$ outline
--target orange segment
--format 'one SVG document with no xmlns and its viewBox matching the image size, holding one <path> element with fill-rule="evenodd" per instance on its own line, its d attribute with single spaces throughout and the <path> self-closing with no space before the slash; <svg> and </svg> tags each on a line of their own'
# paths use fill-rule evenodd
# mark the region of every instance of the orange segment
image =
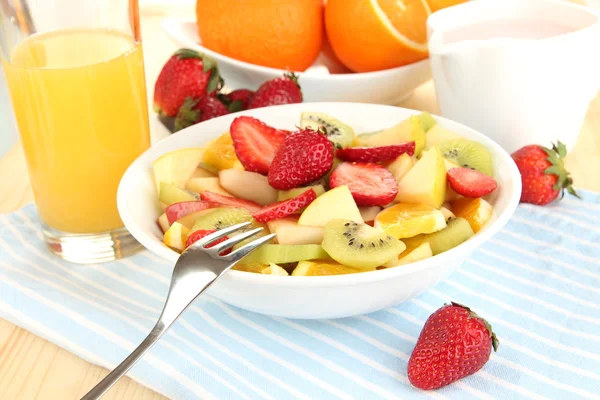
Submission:
<svg viewBox="0 0 600 400">
<path fill-rule="evenodd" d="M 202 158 L 202 166 L 206 169 L 214 173 L 224 169 L 236 168 L 243 169 L 243 167 L 238 159 L 233 146 L 233 142 L 230 134 L 227 132 L 225 133 L 209 143 L 205 149 Z"/>
<path fill-rule="evenodd" d="M 461 217 L 466 219 L 475 233 L 477 233 L 487 221 L 491 218 L 493 210 L 493 206 L 481 198 L 469 198 L 463 197 L 451 202 L 452 211 L 457 217 Z"/>
<path fill-rule="evenodd" d="M 399 239 L 409 238 L 421 234 L 431 233 L 443 229 L 446 225 L 445 217 L 441 211 L 428 205 L 418 204 L 401 203 L 385 209 L 379 213 L 375 220 L 375 227 L 381 228 L 388 234 Z"/>
<path fill-rule="evenodd" d="M 300 261 L 292 273 L 292 276 L 320 276 L 335 275 L 367 272 L 368 270 L 352 268 L 338 263 L 334 261 L 324 261 L 319 260 L 315 261 Z"/>
</svg>

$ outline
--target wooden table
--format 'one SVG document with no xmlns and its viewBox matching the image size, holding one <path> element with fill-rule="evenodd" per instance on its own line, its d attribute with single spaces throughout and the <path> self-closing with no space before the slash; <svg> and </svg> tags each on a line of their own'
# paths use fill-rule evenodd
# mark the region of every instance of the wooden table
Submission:
<svg viewBox="0 0 600 400">
<path fill-rule="evenodd" d="M 78 399 L 107 373 L 105 369 L 89 364 L 78 357 L 0 318 L 0 399 L 59 399 L 63 400 Z M 566 163 L 574 178 L 577 187 L 600 191 L 600 178 L 596 175 L 600 168 L 600 95 L 591 104 L 579 141 L 569 156 Z M 21 147 L 17 144 L 0 162 L 0 213 L 8 213 L 34 200 L 33 199 Z M 165 37 L 161 32 L 159 22 L 162 17 L 159 12 L 144 15 L 142 21 L 147 78 L 150 91 L 162 65 L 176 48 Z M 165 398 L 127 378 L 120 381 L 104 398 L 109 399 L 138 400 L 145 399 L 161 399 Z M 400 106 L 433 112 L 437 110 L 432 83 L 427 83 L 418 89 L 412 97 Z"/>
</svg>

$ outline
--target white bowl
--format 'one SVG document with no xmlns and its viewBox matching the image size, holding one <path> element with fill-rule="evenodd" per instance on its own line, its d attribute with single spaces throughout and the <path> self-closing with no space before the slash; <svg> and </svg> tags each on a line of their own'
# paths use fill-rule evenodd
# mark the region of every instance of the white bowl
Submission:
<svg viewBox="0 0 600 400">
<path fill-rule="evenodd" d="M 431 78 L 429 59 L 404 66 L 380 71 L 364 73 L 350 73 L 335 57 L 326 42 L 321 53 L 313 65 L 304 72 L 297 72 L 305 102 L 328 101 L 343 101 L 386 104 L 397 104 L 408 96 L 419 86 Z M 267 80 L 282 76 L 285 71 L 280 69 L 265 67 L 237 60 L 210 50 L 201 45 L 196 23 L 192 21 L 185 21 L 174 19 L 166 19 L 161 26 L 174 43 L 179 46 L 193 49 L 206 54 L 215 59 L 227 86 L 233 89 L 241 88 L 256 89 Z"/>
<path fill-rule="evenodd" d="M 519 201 L 521 189 L 520 175 L 510 155 L 494 142 L 483 135 L 462 125 L 440 117 L 435 117 L 439 124 L 465 137 L 483 143 L 492 152 L 498 187 L 489 200 L 495 207 L 495 216 L 481 231 L 464 243 L 445 253 L 405 266 L 357 274 L 319 277 L 288 277 L 264 275 L 238 271 L 230 271 L 209 289 L 210 294 L 230 304 L 255 312 L 291 318 L 334 318 L 364 314 L 397 304 L 415 296 L 432 287 L 451 273 L 478 247 L 504 226 L 513 213 Z M 250 110 L 209 120 L 181 131 L 157 143 L 138 158 L 128 169 L 121 180 L 118 192 L 118 209 L 125 226 L 139 242 L 155 254 L 174 263 L 179 255 L 162 243 L 162 233 L 156 223 L 160 211 L 151 169 L 152 162 L 163 154 L 180 148 L 197 147 L 227 131 L 233 119 L 240 115 L 250 115 L 278 128 L 292 129 L 297 125 L 301 111 L 318 111 L 328 113 L 350 125 L 358 132 L 372 132 L 395 124 L 418 112 L 413 110 L 381 105 L 350 103 L 314 103 L 287 105 Z"/>
</svg>

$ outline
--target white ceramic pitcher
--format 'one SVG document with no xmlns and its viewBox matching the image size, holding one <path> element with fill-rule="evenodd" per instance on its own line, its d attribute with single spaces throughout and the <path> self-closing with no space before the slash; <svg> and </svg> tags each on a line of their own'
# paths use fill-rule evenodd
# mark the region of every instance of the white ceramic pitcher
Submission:
<svg viewBox="0 0 600 400">
<path fill-rule="evenodd" d="M 600 15 L 597 11 L 560 0 L 476 0 L 438 11 L 428 18 L 428 28 L 431 65 L 439 107 L 442 115 L 475 128 L 496 141 L 511 153 L 524 145 L 535 143 L 549 145 L 551 141 L 560 140 L 571 148 L 576 142 L 590 102 L 600 89 Z M 485 38 L 483 23 L 491 29 L 492 24 L 508 27 L 508 37 Z M 562 26 L 562 32 L 536 32 L 535 28 L 543 30 L 544 25 L 526 25 L 527 21 L 546 21 L 549 26 Z M 469 40 L 467 26 L 480 28 L 473 40 Z M 519 22 L 513 25 L 503 23 L 512 19 Z"/>
</svg>

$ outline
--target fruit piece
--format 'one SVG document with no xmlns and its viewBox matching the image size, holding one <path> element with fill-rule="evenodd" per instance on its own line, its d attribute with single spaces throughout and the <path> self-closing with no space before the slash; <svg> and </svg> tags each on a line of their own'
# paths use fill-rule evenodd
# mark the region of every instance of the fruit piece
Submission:
<svg viewBox="0 0 600 400">
<path fill-rule="evenodd" d="M 186 185 L 186 189 L 191 192 L 197 193 L 201 193 L 207 191 L 220 194 L 226 196 L 231 196 L 231 193 L 222 188 L 219 182 L 219 177 L 210 177 L 208 178 L 194 178 L 189 180 Z"/>
<path fill-rule="evenodd" d="M 336 153 L 336 157 L 344 161 L 367 162 L 380 162 L 392 160 L 402 154 L 407 154 L 411 156 L 414 154 L 415 145 L 414 141 L 402 144 L 374 147 L 356 147 L 338 150 Z"/>
<path fill-rule="evenodd" d="M 420 118 L 423 129 L 427 134 L 431 129 L 437 125 L 437 123 L 433 116 L 427 112 L 422 112 L 418 117 Z"/>
<path fill-rule="evenodd" d="M 174 132 L 178 131 L 203 121 L 218 117 L 229 113 L 229 109 L 215 97 L 211 96 L 206 96 L 199 98 L 190 97 L 186 98 L 184 102 L 179 109 L 175 118 L 174 127 Z"/>
<path fill-rule="evenodd" d="M 228 110 L 233 113 L 247 109 L 248 105 L 254 94 L 253 90 L 245 89 L 238 89 L 226 94 L 221 93 L 217 95 L 220 101 L 227 106 Z"/>
<path fill-rule="evenodd" d="M 418 161 L 403 178 L 398 184 L 398 193 L 395 200 L 399 202 L 409 203 L 424 204 L 437 208 L 441 206 L 445 199 L 447 185 L 446 176 L 446 170 L 441 153 L 436 146 L 422 153 L 422 157 Z"/>
<path fill-rule="evenodd" d="M 292 273 L 292 276 L 321 276 L 336 275 L 366 272 L 370 269 L 362 269 L 354 268 L 340 264 L 334 261 L 327 261 L 320 260 L 316 261 L 300 261 Z M 376 270 L 374 268 L 370 270 Z"/>
<path fill-rule="evenodd" d="M 294 216 L 290 216 L 267 222 L 269 231 L 277 235 L 275 239 L 278 244 L 291 244 L 295 245 L 306 244 L 322 244 L 324 231 L 322 227 L 304 226 L 298 224 L 298 218 Z"/>
<path fill-rule="evenodd" d="M 242 264 L 238 263 L 231 269 L 235 270 L 254 273 L 261 273 L 264 269 L 268 267 L 268 265 L 264 264 L 255 263 L 247 264 Z"/>
<path fill-rule="evenodd" d="M 156 183 L 157 191 L 160 187 L 160 181 L 182 189 L 195 171 L 203 156 L 203 150 L 200 148 L 185 148 L 166 153 L 152 163 L 154 178 Z"/>
<path fill-rule="evenodd" d="M 262 270 L 261 271 L 262 274 L 274 275 L 283 276 L 289 276 L 289 273 L 284 269 L 278 265 L 273 263 L 270 264 L 270 265 Z"/>
<path fill-rule="evenodd" d="M 197 167 L 189 179 L 198 178 L 215 177 L 215 174 L 203 168 Z"/>
<path fill-rule="evenodd" d="M 366 72 L 383 70 L 409 64 L 427 58 L 427 38 L 426 21 L 429 14 L 429 10 L 425 3 L 420 1 L 408 2 L 398 2 L 394 0 L 365 1 L 361 0 L 328 0 L 325 7 L 325 23 L 328 39 L 336 55 L 344 65 L 354 72 Z"/>
<path fill-rule="evenodd" d="M 271 166 L 268 172 L 269 184 L 273 187 L 280 190 L 286 190 L 294 188 L 316 181 L 328 172 L 331 168 L 333 163 L 334 153 L 332 144 L 323 133 L 306 128 L 295 132 L 287 136 L 273 159 Z"/>
<path fill-rule="evenodd" d="M 196 5 L 196 20 L 203 46 L 226 56 L 253 64 L 286 70 L 303 71 L 309 67 L 317 57 L 322 47 L 324 35 L 323 20 L 323 4 L 321 0 L 246 0 L 242 3 L 238 0 L 197 0 Z"/>
<path fill-rule="evenodd" d="M 427 132 L 426 137 L 425 145 L 424 149 L 428 149 L 443 142 L 451 141 L 455 141 L 462 138 L 461 136 L 439 125 L 436 125 Z"/>
<path fill-rule="evenodd" d="M 402 179 L 414 165 L 412 157 L 405 153 L 396 158 L 396 159 L 385 167 L 391 172 L 395 179 L 398 184 Z"/>
<path fill-rule="evenodd" d="M 437 146 L 442 153 L 443 157 L 462 167 L 474 169 L 489 176 L 493 176 L 493 161 L 492 156 L 485 146 L 477 142 L 465 139 L 460 139 L 452 141 L 444 141 Z"/>
<path fill-rule="evenodd" d="M 189 49 L 180 49 L 174 53 L 163 67 L 156 81 L 154 91 L 154 110 L 162 116 L 171 117 L 175 116 L 187 97 L 199 98 L 203 97 L 217 90 L 223 81 L 218 72 L 216 62 L 209 57 Z"/>
<path fill-rule="evenodd" d="M 258 119 L 246 116 L 242 116 L 234 119 L 230 127 L 230 132 L 235 150 L 235 153 L 246 170 L 259 173 L 265 175 L 269 172 L 269 168 L 275 155 L 289 133 L 288 131 L 276 129 L 267 125 Z"/>
<path fill-rule="evenodd" d="M 318 185 L 309 186 L 298 188 L 291 189 L 286 191 L 279 191 L 277 201 L 281 201 L 296 197 L 308 190 L 313 189 L 317 196 L 317 197 L 325 193 L 325 188 L 320 184 L 316 184 Z"/>
<path fill-rule="evenodd" d="M 253 222 L 253 225 L 245 229 L 247 230 L 261 226 L 263 225 L 258 224 L 253 220 L 252 216 L 248 210 L 241 208 L 229 208 L 218 208 L 208 212 L 196 220 L 194 225 L 191 230 L 193 232 L 200 230 L 218 230 L 237 224 L 245 222 Z"/>
<path fill-rule="evenodd" d="M 201 217 L 213 211 L 214 209 L 212 208 L 211 208 L 199 211 L 187 215 L 180 218 L 175 222 L 177 222 L 183 225 L 189 229 L 192 229 L 196 221 Z"/>
<path fill-rule="evenodd" d="M 335 219 L 327 223 L 324 230 L 323 249 L 335 260 L 341 264 L 360 269 L 373 269 L 397 257 L 405 248 L 404 244 L 400 241 L 388 235 L 380 229 L 372 227 L 363 223 L 357 223 L 349 220 Z"/>
<path fill-rule="evenodd" d="M 405 265 L 428 258 L 433 256 L 430 244 L 426 242 L 409 252 L 405 255 L 403 255 L 406 251 L 400 256 L 397 262 L 397 266 Z"/>
<path fill-rule="evenodd" d="M 453 302 L 443 306 L 432 314 L 425 323 L 408 363 L 407 372 L 409 380 L 415 387 L 425 390 L 436 389 L 447 385 L 480 370 L 490 358 L 492 348 L 497 351 L 499 343 L 489 323 L 465 306 Z"/>
<path fill-rule="evenodd" d="M 237 157 L 233 144 L 232 137 L 228 131 L 207 144 L 202 157 L 202 166 L 214 173 L 218 173 L 219 170 L 235 168 L 243 169 L 240 162 Z"/>
<path fill-rule="evenodd" d="M 400 203 L 385 209 L 380 212 L 375 219 L 374 226 L 383 230 L 389 235 L 399 239 L 413 237 L 417 235 L 430 233 L 438 231 L 446 227 L 446 220 L 441 211 L 425 204 L 420 204 Z"/>
<path fill-rule="evenodd" d="M 196 194 L 163 182 L 160 182 L 159 199 L 160 202 L 165 204 L 168 206 L 176 203 L 190 201 L 196 201 L 198 198 Z"/>
<path fill-rule="evenodd" d="M 191 233 L 187 238 L 185 245 L 186 248 L 190 246 L 200 239 L 210 234 L 216 232 L 216 230 L 196 230 Z M 225 236 L 213 242 L 206 246 L 208 248 L 212 247 L 225 241 L 229 239 L 228 236 Z M 223 251 L 220 255 L 226 255 L 231 253 L 231 248 Z"/>
<path fill-rule="evenodd" d="M 324 251 L 321 245 L 312 244 L 300 245 L 269 244 L 265 244 L 245 257 L 240 262 L 245 264 L 260 263 L 270 263 L 283 264 L 307 260 L 320 259 L 330 259 L 329 255 Z"/>
<path fill-rule="evenodd" d="M 375 206 L 362 206 L 364 207 L 359 207 L 359 211 L 363 220 L 365 223 L 374 222 L 374 221 L 376 217 L 380 212 L 381 211 L 381 207 Z"/>
<path fill-rule="evenodd" d="M 164 234 L 163 243 L 172 249 L 176 251 L 181 252 L 184 250 L 186 241 L 188 236 L 189 230 L 188 228 L 177 222 L 174 222 L 170 227 Z"/>
<path fill-rule="evenodd" d="M 430 245 L 434 256 L 451 249 L 464 242 L 475 234 L 474 233 L 467 220 L 460 217 L 447 222 L 447 227 L 439 231 L 430 234 L 420 235 L 410 238 L 402 239 L 408 249 L 415 249 L 423 243 L 428 242 Z"/>
<path fill-rule="evenodd" d="M 226 207 L 233 207 L 242 208 L 247 210 L 251 213 L 259 211 L 262 207 L 258 204 L 254 202 L 247 200 L 239 199 L 234 197 L 221 195 L 221 194 L 208 191 L 200 193 L 200 198 L 204 201 L 216 203 Z"/>
<path fill-rule="evenodd" d="M 168 220 L 166 213 L 162 213 L 157 220 L 157 222 L 163 233 L 163 234 L 168 230 L 170 226 L 170 222 Z"/>
<path fill-rule="evenodd" d="M 219 172 L 219 181 L 221 186 L 230 193 L 237 197 L 255 202 L 261 205 L 267 205 L 276 202 L 278 197 L 278 191 L 270 186 L 267 178 L 263 175 L 253 172 L 235 169 L 227 169 Z"/>
<path fill-rule="evenodd" d="M 526 146 L 513 153 L 512 157 L 516 164 L 521 174 L 522 185 L 521 202 L 529 203 L 539 205 L 545 205 L 557 198 L 559 194 L 563 197 L 565 188 L 569 194 L 579 197 L 572 186 L 573 182 L 568 171 L 565 169 L 563 160 L 567 153 L 566 148 L 560 141 L 550 149 L 536 145 L 532 145 Z"/>
<path fill-rule="evenodd" d="M 493 192 L 497 187 L 496 181 L 491 177 L 471 169 L 459 167 L 460 168 L 453 168 L 447 171 L 447 179 L 450 186 L 457 194 L 467 197 L 475 198 L 487 195 Z"/>
<path fill-rule="evenodd" d="M 220 204 L 197 200 L 195 201 L 187 201 L 175 203 L 168 206 L 165 211 L 167 220 L 169 224 L 171 224 L 190 214 L 212 208 L 216 208 L 220 207 Z"/>
<path fill-rule="evenodd" d="M 346 148 L 351 147 L 355 138 L 355 134 L 353 128 L 343 123 L 337 119 L 325 113 L 313 112 L 301 112 L 300 128 L 311 128 L 314 130 L 324 129 L 330 141 L 342 148 Z"/>
<path fill-rule="evenodd" d="M 270 106 L 288 104 L 301 103 L 303 99 L 300 85 L 298 83 L 298 77 L 293 73 L 286 73 L 283 77 L 275 78 L 265 82 L 259 87 L 248 104 L 248 109 L 252 109 Z"/>
<path fill-rule="evenodd" d="M 440 209 L 441 213 L 443 214 L 446 221 L 450 220 L 451 219 L 456 218 L 456 215 L 448 208 L 444 206 L 443 205 Z M 447 205 L 447 203 L 443 203 L 446 205 Z"/>
<path fill-rule="evenodd" d="M 481 198 L 472 199 L 464 197 L 456 200 L 451 203 L 455 216 L 466 219 L 469 223 L 473 231 L 476 233 L 484 226 L 491 217 L 493 212 L 493 206 Z"/>
<path fill-rule="evenodd" d="M 395 145 L 401 143 L 414 142 L 415 146 L 414 155 L 418 157 L 420 156 L 425 144 L 426 136 L 421 119 L 416 116 L 412 116 L 398 124 L 384 130 L 369 134 L 360 135 L 356 139 L 357 146 L 364 146 L 371 147 Z"/>
<path fill-rule="evenodd" d="M 444 8 L 463 3 L 469 0 L 426 0 L 429 5 L 430 9 L 432 13 Z"/>
<path fill-rule="evenodd" d="M 290 215 L 304 208 L 317 198 L 316 194 L 313 189 L 309 189 L 298 196 L 298 197 L 278 202 L 264 207 L 260 210 L 254 213 L 253 216 L 256 220 L 263 223 Z"/>
<path fill-rule="evenodd" d="M 360 212 L 356 204 L 348 187 L 346 186 L 339 186 L 328 191 L 319 197 L 310 204 L 301 215 L 298 221 L 298 225 L 311 226 L 325 226 L 331 219 L 345 219 L 357 222 L 363 222 Z"/>
<path fill-rule="evenodd" d="M 335 168 L 331 175 L 329 184 L 331 188 L 335 188 L 339 186 L 347 186 L 349 189 L 357 205 L 362 206 L 384 206 L 392 202 L 398 193 L 398 185 L 393 176 L 386 168 L 380 165 L 372 163 L 356 163 L 344 162 Z"/>
</svg>

